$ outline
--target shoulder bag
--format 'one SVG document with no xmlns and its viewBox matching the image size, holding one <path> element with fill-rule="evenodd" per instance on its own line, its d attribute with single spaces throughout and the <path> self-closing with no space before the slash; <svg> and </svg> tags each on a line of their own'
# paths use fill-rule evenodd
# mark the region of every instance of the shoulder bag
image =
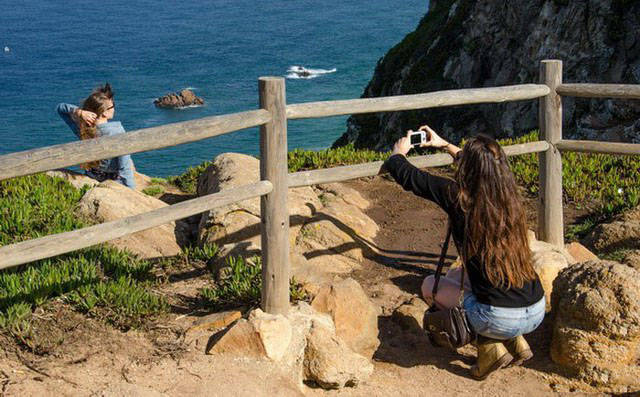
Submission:
<svg viewBox="0 0 640 397">
<path fill-rule="evenodd" d="M 424 328 L 432 345 L 439 347 L 446 347 L 453 350 L 466 345 L 472 341 L 474 337 L 473 332 L 467 320 L 465 311 L 462 305 L 464 290 L 464 278 L 465 268 L 463 262 L 460 283 L 460 294 L 458 305 L 452 308 L 441 310 L 436 307 L 435 303 L 425 312 L 423 323 Z M 437 266 L 432 294 L 435 302 L 438 286 L 444 264 L 444 259 L 447 251 L 452 230 L 449 222 L 447 233 L 439 261 Z"/>
</svg>

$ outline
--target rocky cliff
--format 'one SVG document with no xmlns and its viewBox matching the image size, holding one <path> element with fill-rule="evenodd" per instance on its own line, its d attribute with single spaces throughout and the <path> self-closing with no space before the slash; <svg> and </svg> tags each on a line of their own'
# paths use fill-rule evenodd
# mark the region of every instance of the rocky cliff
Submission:
<svg viewBox="0 0 640 397">
<path fill-rule="evenodd" d="M 416 29 L 378 61 L 375 72 L 362 97 L 373 97 L 419 93 L 450 89 L 486 87 L 538 82 L 539 61 L 546 59 L 563 60 L 564 82 L 620 83 L 640 84 L 640 0 L 592 0 L 571 2 L 566 0 L 535 0 L 524 2 L 509 2 L 482 0 L 432 0 L 428 11 Z M 500 104 L 473 105 L 415 111 L 356 115 L 349 118 L 346 132 L 333 146 L 340 146 L 353 141 L 357 147 L 385 149 L 405 131 L 426 122 L 455 142 L 466 135 L 482 132 L 501 137 L 514 136 L 538 127 L 537 112 L 538 102 L 533 100 Z M 640 101 L 565 98 L 563 118 L 566 137 L 580 137 L 599 140 L 640 142 Z"/>
</svg>

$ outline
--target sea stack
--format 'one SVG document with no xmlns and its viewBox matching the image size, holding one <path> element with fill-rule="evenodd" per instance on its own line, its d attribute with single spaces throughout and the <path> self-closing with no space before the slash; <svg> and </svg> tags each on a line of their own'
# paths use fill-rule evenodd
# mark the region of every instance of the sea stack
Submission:
<svg viewBox="0 0 640 397">
<path fill-rule="evenodd" d="M 200 97 L 196 96 L 191 90 L 185 89 L 181 91 L 174 93 L 170 93 L 154 100 L 154 104 L 158 107 L 163 108 L 181 108 L 191 106 L 199 106 L 204 104 L 204 100 Z"/>
</svg>

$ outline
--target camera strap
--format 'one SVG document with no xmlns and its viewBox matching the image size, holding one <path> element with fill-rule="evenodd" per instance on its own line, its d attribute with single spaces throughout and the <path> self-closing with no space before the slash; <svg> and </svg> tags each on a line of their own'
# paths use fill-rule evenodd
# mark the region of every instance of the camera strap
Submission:
<svg viewBox="0 0 640 397">
<path fill-rule="evenodd" d="M 435 276 L 434 284 L 432 290 L 432 294 L 434 301 L 436 296 L 440 279 L 444 265 L 445 256 L 448 250 L 449 243 L 452 232 L 451 220 L 449 220 L 447 228 L 447 232 L 440 256 L 437 266 Z M 459 303 L 461 303 L 464 291 L 464 278 L 465 268 L 463 262 L 462 267 L 460 283 L 460 294 Z"/>
</svg>

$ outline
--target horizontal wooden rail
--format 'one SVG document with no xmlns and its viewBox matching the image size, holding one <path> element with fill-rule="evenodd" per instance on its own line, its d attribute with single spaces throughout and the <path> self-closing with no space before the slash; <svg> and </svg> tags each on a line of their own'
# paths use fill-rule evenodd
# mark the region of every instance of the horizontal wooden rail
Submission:
<svg viewBox="0 0 640 397">
<path fill-rule="evenodd" d="M 225 115 L 207 117 L 194 120 L 153 127 L 132 131 L 126 134 L 117 135 L 57 145 L 8 154 L 0 157 L 0 180 L 80 164 L 86 162 L 114 157 L 122 155 L 146 151 L 188 143 L 263 124 L 271 120 L 270 113 L 265 110 L 261 109 Z"/>
<path fill-rule="evenodd" d="M 420 94 L 332 101 L 314 102 L 287 105 L 287 119 L 314 118 L 363 113 L 409 110 L 458 105 L 485 103 L 498 103 L 502 102 L 532 99 L 548 95 L 550 91 L 546 85 L 526 84 L 509 86 L 485 88 L 449 90 Z"/>
<path fill-rule="evenodd" d="M 617 98 L 640 99 L 640 85 L 614 84 L 583 84 L 559 84 L 555 91 L 562 96 L 585 97 L 593 98 L 597 97 L 604 98 Z"/>
<path fill-rule="evenodd" d="M 362 177 L 372 176 L 381 173 L 381 168 L 384 162 L 382 161 L 377 161 L 368 163 L 308 171 L 302 171 L 289 174 L 289 187 L 296 187 L 313 185 L 327 183 L 339 182 Z M 452 157 L 448 154 L 438 153 L 440 154 L 412 157 L 408 158 L 409 162 L 419 168 L 444 166 L 453 163 Z M 509 156 L 540 152 L 546 151 L 549 147 L 548 143 L 544 141 L 537 141 L 528 143 L 512 145 L 503 147 L 505 153 Z"/>
<path fill-rule="evenodd" d="M 591 153 L 599 153 L 625 155 L 640 155 L 640 144 L 627 143 L 607 142 L 590 141 L 580 140 L 562 140 L 555 144 L 559 150 L 564 151 Z"/>
<path fill-rule="evenodd" d="M 209 210 L 270 193 L 274 187 L 268 180 L 255 183 L 196 198 L 169 206 L 133 216 L 84 228 L 30 240 L 0 247 L 0 270 L 42 259 L 74 251 L 142 231 Z"/>
</svg>

